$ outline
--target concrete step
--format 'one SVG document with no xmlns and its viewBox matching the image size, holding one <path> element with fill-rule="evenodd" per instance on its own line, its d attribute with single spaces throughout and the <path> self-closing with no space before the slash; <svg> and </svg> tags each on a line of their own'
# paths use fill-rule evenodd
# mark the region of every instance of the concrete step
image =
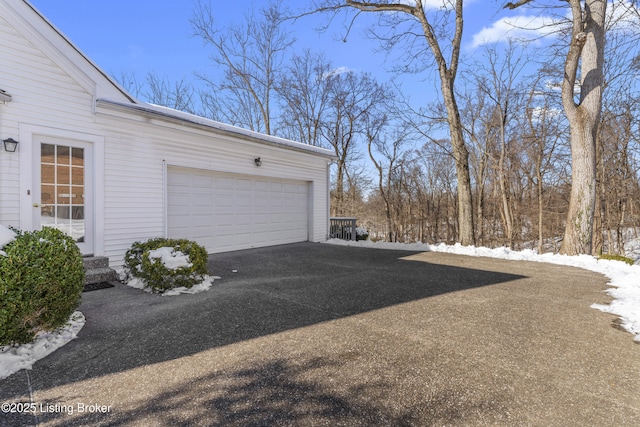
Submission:
<svg viewBox="0 0 640 427">
<path fill-rule="evenodd" d="M 83 263 L 85 271 L 85 285 L 93 284 L 102 282 L 117 281 L 118 277 L 116 272 L 109 267 L 109 261 L 107 257 L 83 257 Z"/>
<path fill-rule="evenodd" d="M 118 277 L 116 271 L 108 267 L 103 267 L 89 270 L 85 271 L 85 285 L 103 282 L 117 281 Z"/>
<path fill-rule="evenodd" d="M 85 270 L 90 270 L 96 268 L 109 267 L 109 261 L 108 257 L 104 256 L 84 256 L 83 259 L 83 263 Z"/>
</svg>

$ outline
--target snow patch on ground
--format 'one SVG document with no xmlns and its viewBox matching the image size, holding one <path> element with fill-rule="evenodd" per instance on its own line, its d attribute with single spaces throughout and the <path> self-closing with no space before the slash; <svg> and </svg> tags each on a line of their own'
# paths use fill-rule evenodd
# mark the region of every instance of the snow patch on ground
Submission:
<svg viewBox="0 0 640 427">
<path fill-rule="evenodd" d="M 194 285 L 190 288 L 183 287 L 179 287 L 167 290 L 160 294 L 163 296 L 176 296 L 182 294 L 195 294 L 209 290 L 213 284 L 214 280 L 222 278 L 219 276 L 214 276 L 204 275 L 202 281 Z M 145 282 L 143 279 L 132 277 L 122 270 L 118 272 L 121 281 L 128 286 L 145 291 L 149 293 L 153 293 L 152 289 L 145 287 Z"/>
<path fill-rule="evenodd" d="M 423 252 L 439 252 L 513 260 L 541 262 L 577 267 L 600 273 L 610 279 L 609 285 L 613 287 L 606 292 L 614 298 L 610 305 L 593 304 L 592 307 L 621 317 L 621 326 L 635 336 L 634 340 L 640 343 L 640 265 L 631 266 L 621 261 L 601 260 L 589 255 L 569 256 L 549 253 L 541 254 L 529 249 L 519 251 L 515 251 L 505 247 L 493 248 L 443 244 L 431 245 L 423 243 L 412 243 L 408 244 L 400 243 L 361 241 L 348 241 L 336 239 L 330 239 L 327 243 L 337 245 Z"/>
<path fill-rule="evenodd" d="M 82 312 L 74 311 L 66 325 L 54 331 L 48 332 L 43 331 L 38 333 L 34 342 L 18 346 L 6 346 L 0 347 L 0 379 L 3 379 L 22 369 L 26 369 L 30 370 L 35 362 L 45 357 L 75 338 L 85 323 L 85 318 Z"/>
<path fill-rule="evenodd" d="M 16 233 L 5 226 L 4 226 L 0 224 L 0 256 L 6 256 L 6 253 L 1 249 L 5 248 L 3 247 L 15 239 L 16 235 Z"/>
</svg>

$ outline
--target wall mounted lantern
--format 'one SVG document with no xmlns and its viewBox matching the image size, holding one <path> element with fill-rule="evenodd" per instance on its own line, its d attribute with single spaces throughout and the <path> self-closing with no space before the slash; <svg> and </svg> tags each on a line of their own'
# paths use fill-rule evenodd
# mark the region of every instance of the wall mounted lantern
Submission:
<svg viewBox="0 0 640 427">
<path fill-rule="evenodd" d="M 258 167 L 262 165 L 262 162 L 260 157 L 258 157 L 254 159 L 254 161 L 256 165 L 257 167 L 258 165 Z"/>
<path fill-rule="evenodd" d="M 5 102 L 9 102 L 12 100 L 12 96 L 4 90 L 0 89 L 0 102 L 7 103 Z"/>
<path fill-rule="evenodd" d="M 15 152 L 18 144 L 19 142 L 13 139 L 13 138 L 3 139 L 4 147 L 5 151 L 10 152 Z"/>
</svg>

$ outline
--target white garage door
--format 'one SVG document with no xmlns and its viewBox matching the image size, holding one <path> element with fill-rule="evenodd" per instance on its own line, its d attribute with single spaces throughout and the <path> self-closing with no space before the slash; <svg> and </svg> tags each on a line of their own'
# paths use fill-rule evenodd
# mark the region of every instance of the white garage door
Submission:
<svg viewBox="0 0 640 427">
<path fill-rule="evenodd" d="M 292 181 L 242 175 L 219 173 L 187 168 L 169 167 L 167 180 L 168 220 L 168 237 L 194 240 L 205 247 L 211 253 L 296 242 L 308 240 L 308 212 L 309 206 L 308 184 L 303 181 Z"/>
</svg>

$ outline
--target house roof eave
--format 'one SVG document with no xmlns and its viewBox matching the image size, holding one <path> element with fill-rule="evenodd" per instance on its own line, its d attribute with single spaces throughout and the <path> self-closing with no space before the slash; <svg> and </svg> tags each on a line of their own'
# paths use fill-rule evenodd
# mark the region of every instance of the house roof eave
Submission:
<svg viewBox="0 0 640 427">
<path fill-rule="evenodd" d="M 336 159 L 335 153 L 330 150 L 275 136 L 269 135 L 254 131 L 226 124 L 195 115 L 158 105 L 140 102 L 136 104 L 130 104 L 108 99 L 98 99 L 96 103 L 98 107 L 135 114 L 147 117 L 197 128 L 211 130 L 256 142 L 264 143 L 310 154 L 322 156 L 332 161 Z"/>
</svg>

